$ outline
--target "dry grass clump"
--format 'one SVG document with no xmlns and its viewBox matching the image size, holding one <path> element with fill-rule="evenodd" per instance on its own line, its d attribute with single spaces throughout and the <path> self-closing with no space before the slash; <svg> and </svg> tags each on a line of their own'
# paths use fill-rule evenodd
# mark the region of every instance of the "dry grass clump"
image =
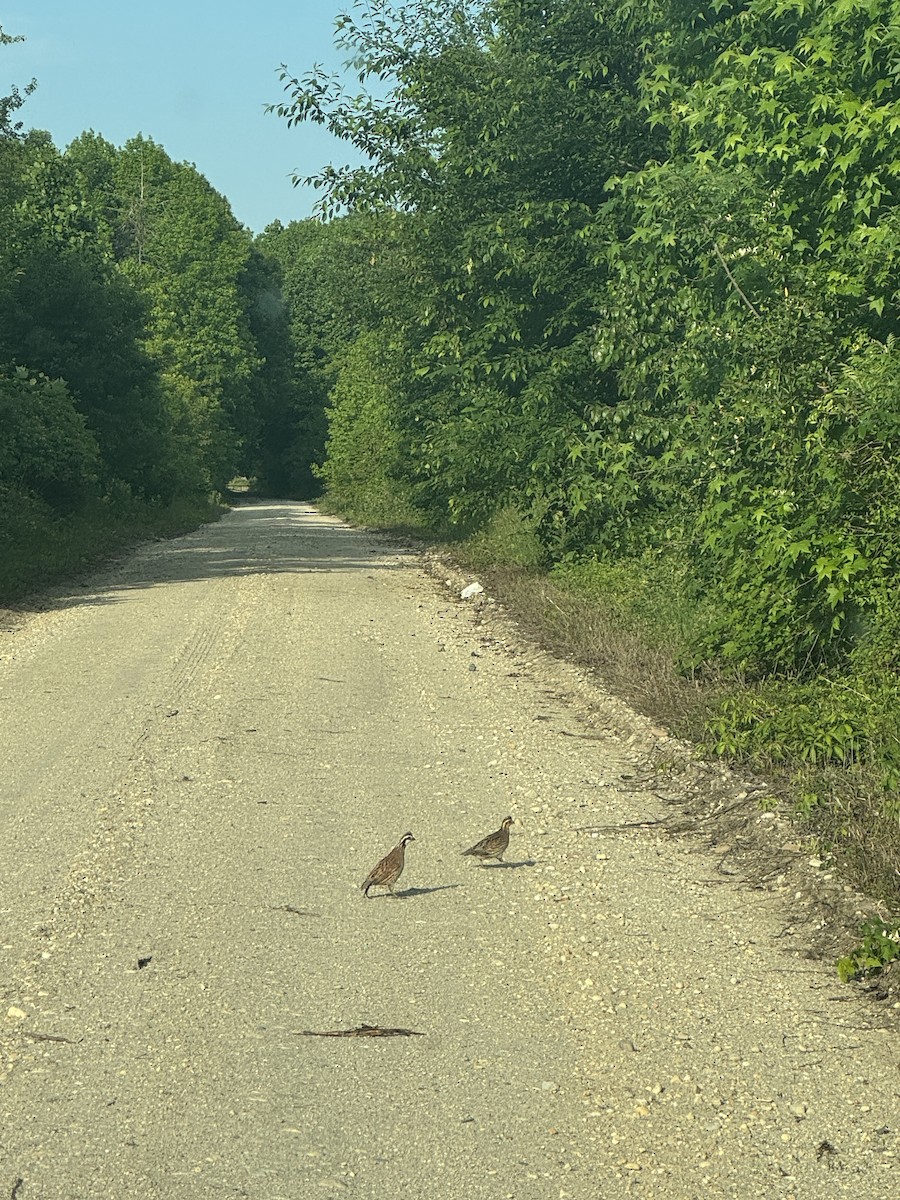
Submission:
<svg viewBox="0 0 900 1200">
<path fill-rule="evenodd" d="M 605 685 L 641 712 L 670 727 L 681 736 L 699 736 L 709 701 L 698 681 L 677 671 L 677 646 L 641 635 L 640 630 L 622 621 L 616 612 L 591 599 L 573 592 L 545 574 L 509 567 L 493 569 L 486 577 L 490 591 L 502 600 L 519 624 L 548 649 L 596 672 Z"/>
</svg>

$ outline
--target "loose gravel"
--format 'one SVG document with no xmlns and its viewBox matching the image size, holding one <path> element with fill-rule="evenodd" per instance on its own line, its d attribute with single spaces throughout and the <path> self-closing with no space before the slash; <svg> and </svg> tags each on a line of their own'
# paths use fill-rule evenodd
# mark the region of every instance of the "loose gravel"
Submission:
<svg viewBox="0 0 900 1200">
<path fill-rule="evenodd" d="M 683 748 L 575 669 L 526 642 L 487 593 L 459 598 L 467 583 L 438 560 L 353 529 L 302 504 L 249 504 L 189 536 L 148 547 L 0 631 L 0 1199 L 33 1200 L 392 1197 L 414 1200 L 688 1198 L 893 1200 L 899 1193 L 900 1082 L 896 1011 L 838 983 L 831 962 L 810 957 L 809 901 L 818 880 L 772 817 L 750 802 L 748 820 L 778 851 L 770 878 L 745 870 L 738 844 L 675 831 L 674 817 L 707 798 L 753 791 Z M 360 882 L 407 828 L 414 832 L 396 897 L 362 898 Z M 515 821 L 505 863 L 481 866 L 460 853 L 511 814 Z M 422 1037 L 311 1038 L 365 1024 L 414 1030 Z"/>
</svg>

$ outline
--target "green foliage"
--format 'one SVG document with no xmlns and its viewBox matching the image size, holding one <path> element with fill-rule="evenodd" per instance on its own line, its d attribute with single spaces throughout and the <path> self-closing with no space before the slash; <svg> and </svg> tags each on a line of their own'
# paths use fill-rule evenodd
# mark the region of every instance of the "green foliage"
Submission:
<svg viewBox="0 0 900 1200">
<path fill-rule="evenodd" d="M 691 582 L 686 562 L 673 551 L 663 555 L 648 551 L 640 557 L 613 561 L 593 559 L 563 561 L 553 567 L 551 577 L 569 591 L 589 600 L 625 629 L 640 633 L 652 643 L 672 647 L 676 653 L 696 638 L 704 620 L 704 613 L 691 592 Z"/>
<path fill-rule="evenodd" d="M 65 158 L 94 188 L 94 210 L 102 212 L 101 224 L 124 277 L 143 298 L 147 309 L 145 346 L 162 379 L 167 406 L 177 437 L 195 456 L 202 486 L 223 488 L 241 466 L 242 446 L 259 435 L 253 408 L 253 383 L 261 366 L 250 325 L 244 283 L 252 258 L 252 238 L 235 220 L 226 202 L 191 165 L 174 163 L 156 143 L 138 136 L 117 152 L 93 135 L 86 135 L 69 146 Z"/>
<path fill-rule="evenodd" d="M 282 295 L 290 318 L 296 367 L 319 376 L 326 384 L 333 376 L 332 360 L 357 334 L 380 323 L 380 303 L 392 267 L 387 252 L 389 239 L 400 219 L 388 217 L 381 221 L 362 213 L 325 223 L 315 220 L 293 222 L 286 226 L 273 222 L 257 240 L 258 247 L 280 264 Z"/>
<path fill-rule="evenodd" d="M 318 469 L 324 459 L 327 428 L 325 414 L 329 390 L 336 378 L 340 356 L 357 335 L 379 324 L 379 300 L 391 260 L 386 251 L 394 222 L 378 222 L 361 214 L 324 224 L 317 221 L 292 222 L 286 228 L 276 221 L 255 242 L 260 251 L 278 266 L 280 299 L 287 323 L 291 378 L 295 385 L 289 401 L 280 405 L 273 421 L 281 436 L 275 441 L 271 422 L 263 435 L 271 449 L 266 479 L 274 472 L 291 481 L 291 494 L 314 495 L 320 488 Z"/>
<path fill-rule="evenodd" d="M 464 543 L 456 547 L 456 552 L 471 569 L 487 572 L 498 566 L 535 573 L 546 566 L 546 554 L 532 523 L 513 504 L 497 510 L 486 524 L 467 537 Z"/>
<path fill-rule="evenodd" d="M 0 96 L 0 140 L 18 137 L 24 124 L 20 121 L 14 121 L 14 114 L 21 108 L 27 97 L 36 89 L 36 80 L 31 80 L 29 84 L 25 86 L 24 94 L 13 84 L 7 96 Z M 10 45 L 25 40 L 20 36 L 14 36 L 7 34 L 0 26 L 0 46 Z"/>
<path fill-rule="evenodd" d="M 862 250 L 872 239 L 892 245 L 890 228 L 881 231 L 883 219 L 897 205 L 900 170 L 895 135 L 900 125 L 900 88 L 897 81 L 896 3 L 892 0 L 867 0 L 863 3 L 777 3 L 772 0 L 753 0 L 745 4 L 673 12 L 671 35 L 649 54 L 644 82 L 650 119 L 670 130 L 678 155 L 701 167 L 711 162 L 729 172 L 746 169 L 768 185 L 772 201 L 771 225 L 782 228 L 799 251 L 816 254 L 828 265 L 821 278 L 827 294 L 838 299 L 854 320 L 878 322 L 896 301 L 874 283 Z"/>
<path fill-rule="evenodd" d="M 864 761 L 883 771 L 885 786 L 896 787 L 895 773 L 900 763 L 900 684 L 893 675 L 858 677 L 843 675 L 832 679 L 825 675 L 804 684 L 793 681 L 770 681 L 753 689 L 744 689 L 723 700 L 707 731 L 711 748 L 718 754 L 758 761 L 762 759 L 784 763 L 835 764 L 846 766 Z"/>
<path fill-rule="evenodd" d="M 89 431 L 84 418 L 76 409 L 66 384 L 61 380 L 52 381 L 19 368 L 0 382 L 0 494 L 8 505 L 16 498 L 33 497 L 61 512 L 72 511 L 97 493 L 101 454 L 96 441 Z"/>
<path fill-rule="evenodd" d="M 871 918 L 860 926 L 861 943 L 847 955 L 838 960 L 837 971 L 840 978 L 844 983 L 877 975 L 889 964 L 900 959 L 900 925 L 896 922 L 886 922 L 879 918 Z"/>
<path fill-rule="evenodd" d="M 6 237 L 0 249 L 0 363 L 21 366 L 53 378 L 65 379 L 73 399 L 100 447 L 103 480 L 123 479 L 136 490 L 157 496 L 171 490 L 169 471 L 164 462 L 167 423 L 155 370 L 143 349 L 144 308 L 139 297 L 115 269 L 93 237 L 91 218 L 76 176 L 45 135 L 30 134 L 20 141 L 0 146 L 0 186 L 11 204 L 5 215 Z"/>
<path fill-rule="evenodd" d="M 73 576 L 142 540 L 172 536 L 194 528 L 202 522 L 216 519 L 221 512 L 205 497 L 182 497 L 167 503 L 150 503 L 137 499 L 121 484 L 115 496 L 89 500 L 72 512 L 61 513 L 42 500 L 32 495 L 0 491 L 0 604 L 9 605 L 41 587 L 54 583 L 70 581 Z"/>
<path fill-rule="evenodd" d="M 410 492 L 398 477 L 400 434 L 392 420 L 392 397 L 396 388 L 401 387 L 408 364 L 402 352 L 384 332 L 373 331 L 359 336 L 338 359 L 338 372 L 329 407 L 328 455 L 321 471 L 330 499 L 354 515 L 377 524 L 407 524 L 416 513 Z"/>
<path fill-rule="evenodd" d="M 282 266 L 270 253 L 270 248 L 257 241 L 243 279 L 242 289 L 246 297 L 249 326 L 259 357 L 252 381 L 254 397 L 251 413 L 256 429 L 247 432 L 244 457 L 245 470 L 256 479 L 256 488 L 269 495 L 309 498 L 317 494 L 321 487 L 311 472 L 324 438 L 324 398 L 309 371 L 297 363 L 289 310 L 282 292 Z"/>
<path fill-rule="evenodd" d="M 882 186 L 874 234 L 870 175 L 853 176 L 857 200 L 837 217 L 831 173 L 813 188 L 796 129 L 822 133 L 803 106 L 822 66 L 812 41 L 822 33 L 819 8 L 807 6 L 796 23 L 784 6 L 759 5 L 680 15 L 649 53 L 642 83 L 649 120 L 670 130 L 670 159 L 617 179 L 612 190 L 629 236 L 612 245 L 604 260 L 616 267 L 597 343 L 603 365 L 616 375 L 620 401 L 603 409 L 580 449 L 582 461 L 596 468 L 595 493 L 613 488 L 632 539 L 661 540 L 661 525 L 688 539 L 699 585 L 718 602 L 719 619 L 695 646 L 695 660 L 724 659 L 754 674 L 802 671 L 845 660 L 857 643 L 876 595 L 894 571 L 893 516 L 872 525 L 873 504 L 884 509 L 895 403 L 889 384 L 873 397 L 868 377 L 891 377 L 893 353 L 889 305 L 878 300 L 891 273 L 892 186 Z M 836 22 L 825 16 L 842 57 L 827 87 L 846 90 L 888 98 L 853 39 L 869 38 L 860 24 Z M 796 73 L 784 48 L 792 40 L 814 66 Z M 883 182 L 895 168 L 877 159 Z M 861 249 L 876 240 L 885 244 L 870 255 Z"/>
</svg>

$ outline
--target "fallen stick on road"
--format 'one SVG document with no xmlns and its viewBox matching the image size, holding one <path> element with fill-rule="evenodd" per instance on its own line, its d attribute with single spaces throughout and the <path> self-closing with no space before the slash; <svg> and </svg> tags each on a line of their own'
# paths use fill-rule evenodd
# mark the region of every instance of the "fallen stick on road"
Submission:
<svg viewBox="0 0 900 1200">
<path fill-rule="evenodd" d="M 402 1028 L 389 1028 L 364 1024 L 355 1029 L 320 1032 L 307 1030 L 297 1031 L 297 1036 L 330 1037 L 382 1037 L 399 1036 L 403 1037 L 416 1036 L 425 1036 L 420 1032 Z"/>
</svg>

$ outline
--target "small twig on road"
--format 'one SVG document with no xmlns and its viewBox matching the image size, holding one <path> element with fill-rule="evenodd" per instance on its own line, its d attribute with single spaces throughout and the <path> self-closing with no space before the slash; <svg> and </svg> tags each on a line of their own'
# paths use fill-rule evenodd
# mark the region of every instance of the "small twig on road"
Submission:
<svg viewBox="0 0 900 1200">
<path fill-rule="evenodd" d="M 735 878 L 739 875 L 739 871 L 729 866 L 726 866 L 726 861 L 730 856 L 730 852 L 723 855 L 716 864 L 716 870 L 718 874 L 731 878 Z"/>
<path fill-rule="evenodd" d="M 646 828 L 659 825 L 665 825 L 668 819 L 651 819 L 643 821 L 633 821 L 612 825 L 575 827 L 572 831 L 576 832 L 591 831 L 606 833 L 613 833 L 632 828 Z"/>
<path fill-rule="evenodd" d="M 834 1156 L 838 1153 L 835 1147 L 827 1140 L 823 1140 L 816 1149 L 816 1157 L 817 1161 L 821 1161 L 826 1156 Z M 827 1157 L 826 1160 L 832 1166 L 831 1158 Z"/>
<path fill-rule="evenodd" d="M 270 906 L 272 911 L 285 911 L 296 915 L 308 917 L 318 917 L 320 914 L 304 910 L 301 910 L 292 905 L 284 904 L 286 905 Z"/>
<path fill-rule="evenodd" d="M 390 1028 L 363 1024 L 355 1029 L 319 1032 L 307 1030 L 295 1031 L 296 1036 L 329 1037 L 386 1037 L 397 1036 L 401 1037 L 418 1036 L 425 1036 L 420 1032 L 402 1028 Z"/>
<path fill-rule="evenodd" d="M 791 967 L 787 968 L 773 967 L 769 967 L 769 971 L 773 973 L 795 974 L 811 978 L 817 977 L 819 973 L 816 969 L 805 969 L 801 967 Z M 811 985 L 811 990 L 816 990 L 821 987 L 832 986 L 830 983 L 820 985 L 815 983 Z M 823 1010 L 812 1010 L 816 1012 L 823 1012 Z"/>
<path fill-rule="evenodd" d="M 22 1036 L 38 1042 L 48 1042 L 74 1044 L 72 1039 L 63 1036 L 40 1033 L 41 1032 L 22 1031 Z"/>
</svg>

